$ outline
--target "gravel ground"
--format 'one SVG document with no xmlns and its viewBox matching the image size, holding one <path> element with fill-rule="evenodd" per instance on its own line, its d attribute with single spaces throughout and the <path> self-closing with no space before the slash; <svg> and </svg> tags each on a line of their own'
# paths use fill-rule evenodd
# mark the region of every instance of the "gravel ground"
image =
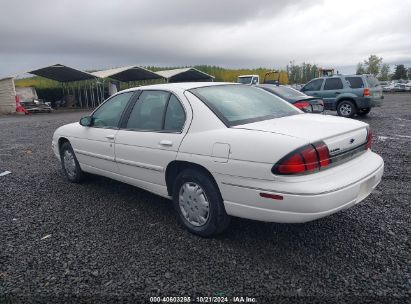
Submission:
<svg viewBox="0 0 411 304">
<path fill-rule="evenodd" d="M 0 302 L 112 302 L 119 300 L 126 302 L 150 302 L 150 296 L 190 296 L 194 303 L 197 296 L 227 296 L 230 302 L 234 296 L 253 297 L 258 303 L 291 302 L 331 302 L 403 303 L 411 299 L 410 216 L 411 94 L 386 95 L 384 107 L 372 111 L 364 120 L 371 125 L 375 138 L 373 149 L 384 158 L 386 167 L 382 182 L 370 197 L 355 207 L 326 218 L 309 223 L 296 225 L 265 223 L 235 218 L 225 233 L 213 239 L 203 239 L 192 235 L 179 226 L 169 201 L 139 189 L 105 178 L 94 176 L 81 185 L 66 183 L 59 165 L 51 150 L 51 137 L 57 127 L 79 119 L 86 112 L 71 112 L 33 115 L 28 117 L 14 116 L 0 116 L 0 172 L 7 170 L 13 172 L 0 178 Z"/>
</svg>

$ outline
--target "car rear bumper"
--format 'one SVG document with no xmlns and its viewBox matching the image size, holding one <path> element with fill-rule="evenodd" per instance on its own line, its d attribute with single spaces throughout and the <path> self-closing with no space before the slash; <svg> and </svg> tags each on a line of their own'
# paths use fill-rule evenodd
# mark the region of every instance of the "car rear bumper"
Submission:
<svg viewBox="0 0 411 304">
<path fill-rule="evenodd" d="M 300 181 L 281 182 L 269 181 L 256 181 L 246 184 L 244 179 L 231 178 L 231 180 L 224 178 L 220 185 L 226 211 L 229 215 L 261 221 L 285 223 L 300 223 L 318 219 L 348 208 L 358 203 L 367 197 L 380 182 L 383 174 L 384 167 L 383 158 L 369 151 L 356 159 L 342 165 L 311 176 L 299 177 Z M 275 194 L 281 196 L 282 200 L 260 197 L 261 193 Z M 330 173 L 326 171 L 335 171 Z"/>
<path fill-rule="evenodd" d="M 379 97 L 374 98 L 368 97 L 360 97 L 356 98 L 356 103 L 358 108 L 362 109 L 363 108 L 367 108 L 378 107 L 382 106 L 383 100 L 384 100 L 384 96 L 382 95 Z"/>
</svg>

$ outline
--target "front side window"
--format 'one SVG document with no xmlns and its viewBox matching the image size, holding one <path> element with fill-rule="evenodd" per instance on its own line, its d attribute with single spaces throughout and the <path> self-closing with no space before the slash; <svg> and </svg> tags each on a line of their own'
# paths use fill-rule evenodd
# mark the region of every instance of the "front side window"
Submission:
<svg viewBox="0 0 411 304">
<path fill-rule="evenodd" d="M 216 86 L 202 87 L 190 90 L 190 91 L 207 105 L 227 126 L 231 126 L 249 123 L 264 120 L 293 115 L 302 113 L 280 98 L 259 88 L 255 87 L 239 85 L 218 85 Z"/>
<path fill-rule="evenodd" d="M 127 92 L 116 95 L 109 99 L 100 107 L 94 112 L 92 116 L 93 122 L 93 127 L 106 128 L 117 128 L 121 118 L 121 116 L 127 104 L 134 92 Z"/>
<path fill-rule="evenodd" d="M 317 79 L 310 82 L 304 86 L 303 91 L 319 91 L 321 90 L 322 82 L 323 84 L 323 79 Z"/>
<path fill-rule="evenodd" d="M 131 112 L 126 127 L 128 129 L 151 131 L 167 131 L 176 132 L 181 131 L 185 121 L 185 113 L 183 108 L 178 99 L 171 93 L 163 91 L 156 91 L 143 91 Z"/>
<path fill-rule="evenodd" d="M 324 90 L 334 90 L 343 89 L 343 84 L 340 78 L 329 78 L 328 80 L 327 78 L 324 86 Z"/>
</svg>

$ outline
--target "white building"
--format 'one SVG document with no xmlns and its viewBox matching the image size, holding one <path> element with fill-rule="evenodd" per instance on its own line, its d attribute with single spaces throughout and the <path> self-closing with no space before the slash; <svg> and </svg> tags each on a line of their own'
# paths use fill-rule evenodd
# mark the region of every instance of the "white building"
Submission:
<svg viewBox="0 0 411 304">
<path fill-rule="evenodd" d="M 0 114 L 8 114 L 15 113 L 16 109 L 16 100 L 15 98 L 16 94 L 14 82 L 14 78 L 12 77 L 8 77 L 0 79 Z"/>
</svg>

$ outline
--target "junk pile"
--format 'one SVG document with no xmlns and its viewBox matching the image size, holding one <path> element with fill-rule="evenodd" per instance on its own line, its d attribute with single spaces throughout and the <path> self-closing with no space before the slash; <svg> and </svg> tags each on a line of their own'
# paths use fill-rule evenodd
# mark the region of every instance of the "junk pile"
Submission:
<svg viewBox="0 0 411 304">
<path fill-rule="evenodd" d="M 16 90 L 16 112 L 27 114 L 34 113 L 50 113 L 52 110 L 50 103 L 45 103 L 38 98 L 36 90 L 32 87 L 17 87 Z"/>
</svg>

